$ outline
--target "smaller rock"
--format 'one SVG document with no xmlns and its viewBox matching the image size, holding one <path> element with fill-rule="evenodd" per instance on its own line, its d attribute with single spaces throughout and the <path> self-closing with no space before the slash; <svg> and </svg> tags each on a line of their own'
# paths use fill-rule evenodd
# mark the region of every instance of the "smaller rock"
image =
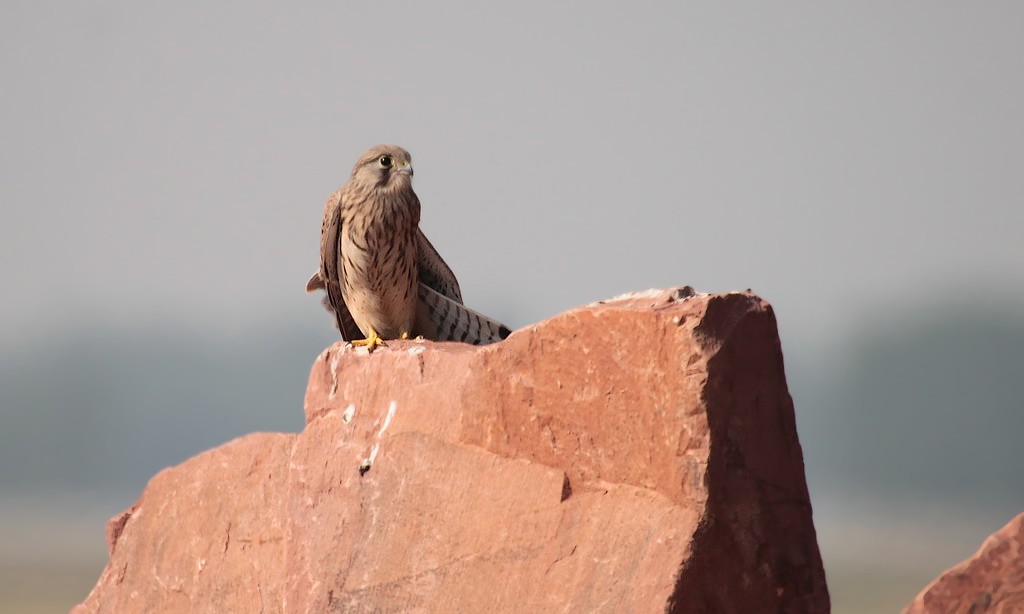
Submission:
<svg viewBox="0 0 1024 614">
<path fill-rule="evenodd" d="M 1000 530 L 989 537 L 974 556 L 947 571 L 927 586 L 905 610 L 903 614 L 923 614 L 937 612 L 968 612 L 975 614 L 986 612 L 1001 613 L 1024 612 L 1024 512 Z"/>
</svg>

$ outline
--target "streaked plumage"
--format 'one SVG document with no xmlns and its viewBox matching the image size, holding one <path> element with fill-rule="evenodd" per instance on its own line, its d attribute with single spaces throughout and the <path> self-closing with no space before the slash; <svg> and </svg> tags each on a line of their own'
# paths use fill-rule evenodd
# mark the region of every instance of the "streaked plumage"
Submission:
<svg viewBox="0 0 1024 614">
<path fill-rule="evenodd" d="M 355 166 L 347 184 L 331 196 L 325 205 L 321 242 L 321 268 L 307 283 L 306 290 L 326 289 L 325 306 L 334 313 L 337 325 L 344 339 L 372 347 L 378 344 L 375 337 L 387 339 L 421 335 L 428 339 L 483 344 L 501 340 L 509 334 L 508 328 L 463 306 L 459 285 L 453 273 L 418 227 L 420 204 L 411 186 L 412 168 L 409 153 L 395 145 L 380 145 L 365 152 Z"/>
</svg>

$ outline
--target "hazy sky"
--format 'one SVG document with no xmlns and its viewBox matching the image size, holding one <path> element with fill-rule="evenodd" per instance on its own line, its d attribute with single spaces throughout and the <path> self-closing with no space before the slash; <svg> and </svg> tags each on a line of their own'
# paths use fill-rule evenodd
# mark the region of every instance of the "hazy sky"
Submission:
<svg viewBox="0 0 1024 614">
<path fill-rule="evenodd" d="M 753 288 L 775 304 L 785 334 L 810 338 L 884 312 L 890 305 L 941 300 L 959 286 L 1024 298 L 1024 120 L 1024 4 L 1015 2 L 683 3 L 454 3 L 231 3 L 53 2 L 4 2 L 0 8 L 0 167 L 0 275 L 5 280 L 0 335 L 12 341 L 99 320 L 161 325 L 169 321 L 237 331 L 278 318 L 324 317 L 301 287 L 316 263 L 322 205 L 367 146 L 392 141 L 412 151 L 425 230 L 457 274 L 469 304 L 519 327 L 572 306 L 633 289 L 689 283 L 704 291 Z"/>
</svg>

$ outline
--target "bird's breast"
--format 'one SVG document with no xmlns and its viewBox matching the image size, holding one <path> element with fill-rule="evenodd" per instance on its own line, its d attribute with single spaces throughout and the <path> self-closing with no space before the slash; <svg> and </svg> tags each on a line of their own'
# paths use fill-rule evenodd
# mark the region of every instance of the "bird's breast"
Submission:
<svg viewBox="0 0 1024 614">
<path fill-rule="evenodd" d="M 366 335 L 369 325 L 386 338 L 392 338 L 411 331 L 416 309 L 418 280 L 417 276 L 415 235 L 418 222 L 402 207 L 373 207 L 368 210 L 349 210 L 344 217 L 341 251 L 344 277 L 343 294 L 353 318 Z"/>
</svg>

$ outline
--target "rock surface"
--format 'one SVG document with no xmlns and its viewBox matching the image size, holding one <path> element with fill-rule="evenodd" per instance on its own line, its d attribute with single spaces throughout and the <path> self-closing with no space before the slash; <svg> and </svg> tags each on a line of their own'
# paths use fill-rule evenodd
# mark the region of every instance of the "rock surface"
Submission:
<svg viewBox="0 0 1024 614">
<path fill-rule="evenodd" d="M 688 289 L 637 293 L 572 310 L 487 347 L 398 340 L 370 355 L 339 344 L 326 349 L 313 365 L 306 396 L 306 427 L 301 434 L 255 434 L 235 440 L 155 475 L 136 504 L 107 525 L 111 561 L 78 612 L 828 612 L 829 604 L 774 315 L 769 305 L 750 293 L 693 296 Z"/>
<path fill-rule="evenodd" d="M 936 612 L 960 612 L 978 614 L 985 612 L 1006 614 L 1024 612 L 1024 512 L 1001 529 L 989 537 L 974 556 L 945 572 L 924 589 L 904 612 L 908 614 L 922 614 Z"/>
</svg>

